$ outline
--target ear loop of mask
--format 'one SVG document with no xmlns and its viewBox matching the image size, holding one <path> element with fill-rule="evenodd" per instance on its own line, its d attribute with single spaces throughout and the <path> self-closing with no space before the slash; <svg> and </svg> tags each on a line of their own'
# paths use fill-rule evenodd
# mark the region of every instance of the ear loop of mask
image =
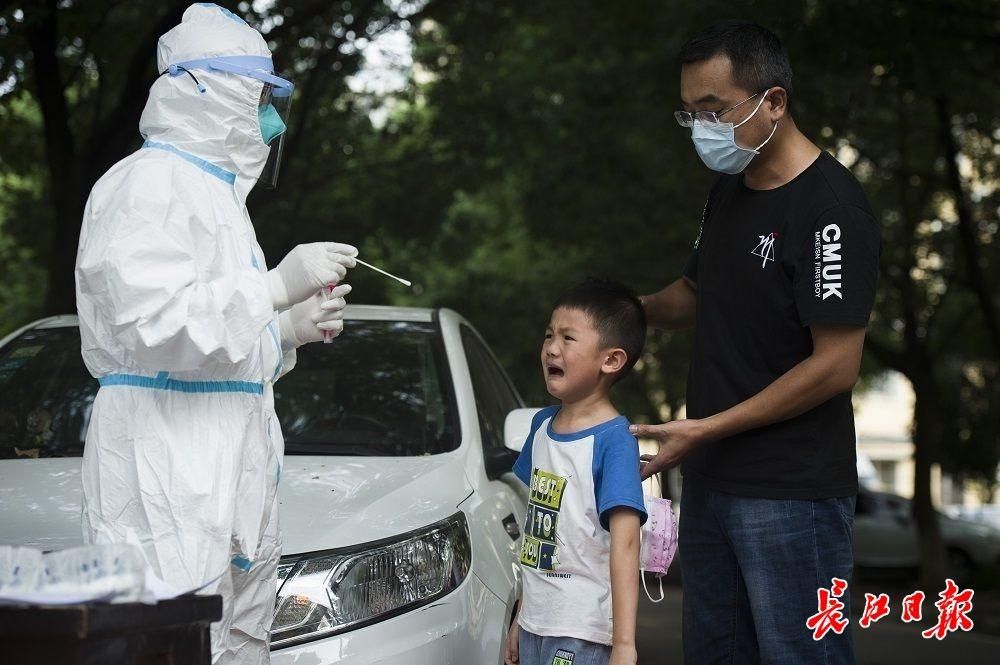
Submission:
<svg viewBox="0 0 1000 665">
<path fill-rule="evenodd" d="M 659 575 L 657 576 L 659 587 L 659 598 L 653 598 L 647 587 L 646 576 L 644 572 L 641 574 L 644 592 L 652 603 L 657 604 L 661 602 L 665 599 L 665 592 L 663 586 L 663 577 L 666 575 Z"/>
<path fill-rule="evenodd" d="M 762 98 L 753 112 L 742 121 L 740 123 L 733 125 L 733 143 L 739 148 L 738 144 L 735 143 L 735 129 L 741 126 L 750 120 L 758 111 L 769 93 L 769 90 Z M 758 153 L 760 149 L 770 141 L 776 131 L 779 122 L 776 122 L 769 136 L 756 148 L 752 149 L 753 153 Z M 749 150 L 745 148 L 740 148 L 744 150 Z"/>
</svg>

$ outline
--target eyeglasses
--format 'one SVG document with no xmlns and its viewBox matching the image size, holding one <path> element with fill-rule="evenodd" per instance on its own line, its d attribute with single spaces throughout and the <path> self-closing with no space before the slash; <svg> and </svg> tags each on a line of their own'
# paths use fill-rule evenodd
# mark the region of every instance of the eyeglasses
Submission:
<svg viewBox="0 0 1000 665">
<path fill-rule="evenodd" d="M 728 108 L 718 111 L 696 111 L 692 112 L 681 110 L 674 111 L 674 116 L 680 126 L 691 128 L 696 120 L 703 124 L 708 125 L 715 125 L 721 122 L 720 117 L 726 114 L 767 91 L 769 89 L 765 89 Z"/>
</svg>

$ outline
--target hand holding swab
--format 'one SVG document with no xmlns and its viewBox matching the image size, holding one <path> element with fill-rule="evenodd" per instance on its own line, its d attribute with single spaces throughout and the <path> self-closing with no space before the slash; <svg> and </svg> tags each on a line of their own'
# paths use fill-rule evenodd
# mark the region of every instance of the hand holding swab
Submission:
<svg viewBox="0 0 1000 665">
<path fill-rule="evenodd" d="M 354 257 L 356 262 L 397 281 L 408 287 L 412 287 L 412 282 L 394 275 Z M 333 340 L 333 335 L 327 331 L 324 335 L 324 343 L 331 343 Z M 328 284 L 325 291 L 328 299 L 336 284 Z"/>
</svg>

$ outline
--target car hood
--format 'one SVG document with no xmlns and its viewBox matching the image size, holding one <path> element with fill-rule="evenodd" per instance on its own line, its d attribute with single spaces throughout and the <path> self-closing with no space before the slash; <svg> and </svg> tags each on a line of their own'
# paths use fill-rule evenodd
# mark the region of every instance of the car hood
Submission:
<svg viewBox="0 0 1000 665">
<path fill-rule="evenodd" d="M 80 479 L 81 457 L 65 458 L 0 460 L 0 544 L 26 546 L 44 550 L 64 549 L 83 544 L 81 521 L 81 488 Z"/>
<path fill-rule="evenodd" d="M 464 471 L 462 459 L 456 452 L 431 456 L 397 458 L 379 457 L 285 456 L 279 488 L 280 515 L 284 554 L 295 554 L 342 547 L 391 537 L 432 523 L 455 513 L 458 505 L 473 491 Z"/>
<path fill-rule="evenodd" d="M 431 456 L 398 458 L 323 456 L 285 456 L 279 487 L 280 523 L 284 541 L 283 554 L 295 554 L 342 547 L 391 537 L 432 523 L 456 512 L 458 506 L 472 491 L 458 452 Z M 45 550 L 64 549 L 82 544 L 80 458 L 0 460 L 0 544 L 28 546 Z"/>
</svg>

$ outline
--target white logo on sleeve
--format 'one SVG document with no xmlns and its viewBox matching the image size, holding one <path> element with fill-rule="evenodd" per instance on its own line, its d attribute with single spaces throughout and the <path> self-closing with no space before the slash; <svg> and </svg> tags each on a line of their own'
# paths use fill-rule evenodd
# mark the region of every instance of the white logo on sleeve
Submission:
<svg viewBox="0 0 1000 665">
<path fill-rule="evenodd" d="M 708 202 L 706 201 L 702 214 L 698 232 L 696 239 L 694 243 L 694 249 L 699 249 L 703 233 L 705 223 L 705 219 L 707 214 Z"/>
<path fill-rule="evenodd" d="M 768 261 L 774 262 L 774 246 L 776 239 L 781 235 L 777 232 L 773 232 L 765 236 L 764 235 L 758 236 L 759 241 L 756 247 L 750 251 L 752 255 L 762 258 L 761 269 L 765 268 Z"/>
<path fill-rule="evenodd" d="M 815 232 L 814 249 L 815 272 L 814 279 L 814 295 L 825 300 L 831 296 L 843 300 L 842 289 L 842 282 L 843 260 L 841 255 L 842 243 L 838 242 L 841 238 L 841 228 L 836 224 L 829 224 L 820 231 Z"/>
</svg>

